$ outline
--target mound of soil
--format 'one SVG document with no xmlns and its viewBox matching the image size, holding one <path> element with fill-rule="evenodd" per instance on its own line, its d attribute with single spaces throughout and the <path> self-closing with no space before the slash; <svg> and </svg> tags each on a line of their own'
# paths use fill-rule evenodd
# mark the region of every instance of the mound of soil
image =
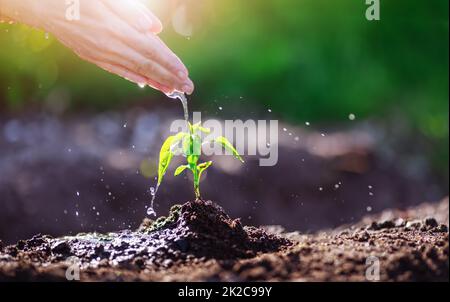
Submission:
<svg viewBox="0 0 450 302">
<path fill-rule="evenodd" d="M 67 262 L 72 263 L 76 261 L 82 268 L 91 269 L 106 267 L 139 271 L 146 268 L 157 269 L 166 268 L 193 260 L 202 261 L 209 259 L 237 259 L 254 257 L 260 253 L 275 252 L 292 244 L 288 239 L 276 236 L 258 228 L 242 226 L 239 219 L 232 219 L 224 212 L 222 208 L 210 201 L 197 200 L 172 207 L 168 217 L 161 217 L 154 221 L 146 219 L 137 231 L 125 230 L 118 232 L 104 234 L 94 233 L 86 233 L 58 238 L 53 238 L 47 235 L 37 235 L 28 240 L 21 240 L 16 245 L 6 247 L 0 255 L 0 279 L 17 278 L 34 278 L 34 274 L 28 275 L 21 269 L 28 266 L 36 268 Z M 29 272 L 35 272 L 32 268 Z"/>
<path fill-rule="evenodd" d="M 428 203 L 402 211 L 394 209 L 372 216 L 368 216 L 356 224 L 344 226 L 334 230 L 313 234 L 287 233 L 280 227 L 266 227 L 262 229 L 242 226 L 239 221 L 230 219 L 221 208 L 210 202 L 197 201 L 174 207 L 167 218 L 160 218 L 155 222 L 145 221 L 137 232 L 125 231 L 103 235 L 97 234 L 81 234 L 73 237 L 53 238 L 46 236 L 36 236 L 26 241 L 20 241 L 17 245 L 5 247 L 0 253 L 0 280 L 66 280 L 65 273 L 73 263 L 70 256 L 78 256 L 81 272 L 81 281 L 282 281 L 449 281 L 449 265 L 448 198 L 439 203 Z"/>
</svg>

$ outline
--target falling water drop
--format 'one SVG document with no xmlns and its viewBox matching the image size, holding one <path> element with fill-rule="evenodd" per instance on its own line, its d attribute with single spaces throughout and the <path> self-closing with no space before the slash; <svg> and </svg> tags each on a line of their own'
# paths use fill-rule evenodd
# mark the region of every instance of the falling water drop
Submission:
<svg viewBox="0 0 450 302">
<path fill-rule="evenodd" d="M 181 102 L 183 107 L 184 113 L 184 117 L 186 121 L 187 124 L 189 119 L 189 115 L 188 108 L 187 99 L 184 93 L 178 91 L 174 91 L 174 92 L 167 94 L 166 95 L 170 98 L 175 99 L 179 99 Z"/>
<path fill-rule="evenodd" d="M 159 183 L 156 187 L 157 188 L 151 187 L 150 187 L 149 191 L 152 197 L 150 206 L 148 207 L 147 211 L 147 215 L 152 216 L 152 215 L 156 217 L 156 212 L 155 212 L 153 207 L 155 198 L 159 187 Z"/>
<path fill-rule="evenodd" d="M 152 216 L 156 216 L 156 213 L 152 207 L 148 207 L 147 211 L 147 215 Z"/>
</svg>

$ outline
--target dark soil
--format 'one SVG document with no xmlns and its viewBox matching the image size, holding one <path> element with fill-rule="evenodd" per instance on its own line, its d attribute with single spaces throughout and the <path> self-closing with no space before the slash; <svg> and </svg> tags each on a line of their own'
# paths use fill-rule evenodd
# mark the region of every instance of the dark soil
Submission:
<svg viewBox="0 0 450 302">
<path fill-rule="evenodd" d="M 211 202 L 197 201 L 173 207 L 168 217 L 159 219 L 155 222 L 145 221 L 137 231 L 126 230 L 121 232 L 104 234 L 93 233 L 57 238 L 38 235 L 29 240 L 20 241 L 15 245 L 3 247 L 0 253 L 0 280 L 47 280 L 64 281 L 67 267 L 74 263 L 73 256 L 78 257 L 81 265 L 81 281 L 217 281 L 261 280 L 320 281 L 365 281 L 370 256 L 380 260 L 380 280 L 399 281 L 449 281 L 449 262 L 448 199 L 440 203 L 426 204 L 406 210 L 388 210 L 376 216 L 367 217 L 355 224 L 316 234 L 287 233 L 280 227 L 255 228 L 242 226 L 239 220 L 229 218 L 220 207 Z"/>
</svg>

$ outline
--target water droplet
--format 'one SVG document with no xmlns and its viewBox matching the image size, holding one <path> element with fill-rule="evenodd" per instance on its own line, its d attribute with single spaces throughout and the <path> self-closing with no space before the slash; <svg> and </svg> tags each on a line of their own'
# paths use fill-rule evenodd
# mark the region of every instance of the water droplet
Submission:
<svg viewBox="0 0 450 302">
<path fill-rule="evenodd" d="M 155 188 L 154 187 L 150 187 L 150 192 L 151 196 L 155 196 Z"/>
<path fill-rule="evenodd" d="M 268 112 L 271 113 L 273 111 L 270 109 L 268 109 Z"/>
<path fill-rule="evenodd" d="M 138 83 L 138 87 L 142 89 L 146 87 L 146 84 L 144 83 Z"/>
<path fill-rule="evenodd" d="M 307 126 L 310 126 L 310 122 L 305 122 L 306 127 Z"/>
<path fill-rule="evenodd" d="M 221 112 L 223 109 L 223 107 L 219 106 L 218 108 Z"/>
<path fill-rule="evenodd" d="M 99 216 L 101 214 L 98 212 L 96 212 L 96 215 Z"/>
<path fill-rule="evenodd" d="M 126 128 L 127 127 L 127 123 L 124 123 L 123 126 L 123 128 Z"/>
<path fill-rule="evenodd" d="M 299 137 L 298 136 L 294 138 L 295 141 L 299 141 Z"/>
<path fill-rule="evenodd" d="M 80 196 L 80 194 L 78 190 L 76 193 L 77 196 Z"/>
<path fill-rule="evenodd" d="M 156 213 L 152 207 L 149 207 L 147 210 L 147 215 L 151 216 L 155 216 L 156 218 Z"/>
<path fill-rule="evenodd" d="M 335 186 L 335 189 L 337 189 L 341 186 L 339 184 L 335 184 L 334 188 Z"/>
<path fill-rule="evenodd" d="M 287 128 L 283 128 L 283 131 L 286 132 L 287 130 Z"/>
<path fill-rule="evenodd" d="M 370 189 L 374 188 L 370 185 L 367 187 Z"/>
<path fill-rule="evenodd" d="M 76 216 L 79 216 L 79 212 L 77 210 L 75 213 Z"/>
<path fill-rule="evenodd" d="M 320 134 L 322 135 L 320 136 L 325 137 L 325 134 L 323 133 Z"/>
<path fill-rule="evenodd" d="M 368 211 L 366 212 L 371 212 L 372 211 L 372 207 L 368 206 L 367 206 L 366 210 Z"/>
<path fill-rule="evenodd" d="M 350 121 L 351 119 L 352 121 L 356 119 L 356 118 L 355 114 L 351 113 L 350 113 L 348 117 Z"/>
<path fill-rule="evenodd" d="M 375 195 L 371 192 L 369 192 L 369 195 L 371 196 Z"/>
<path fill-rule="evenodd" d="M 323 191 L 323 187 L 319 187 L 319 191 Z"/>
</svg>

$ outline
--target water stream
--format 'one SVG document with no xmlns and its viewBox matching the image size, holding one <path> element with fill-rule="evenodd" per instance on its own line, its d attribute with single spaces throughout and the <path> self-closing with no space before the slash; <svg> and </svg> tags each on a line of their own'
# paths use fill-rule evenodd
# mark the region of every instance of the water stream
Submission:
<svg viewBox="0 0 450 302">
<path fill-rule="evenodd" d="M 186 122 L 187 128 L 188 126 L 187 131 L 189 131 L 189 119 L 188 104 L 186 96 L 183 92 L 175 91 L 167 95 L 168 97 L 174 99 L 178 99 L 181 101 L 183 108 L 184 114 L 184 118 Z M 147 215 L 156 217 L 157 215 L 154 209 L 154 201 L 156 197 L 159 188 L 159 184 L 157 184 L 156 187 L 151 187 L 150 189 L 150 193 L 152 197 L 150 206 L 147 209 Z"/>
</svg>

